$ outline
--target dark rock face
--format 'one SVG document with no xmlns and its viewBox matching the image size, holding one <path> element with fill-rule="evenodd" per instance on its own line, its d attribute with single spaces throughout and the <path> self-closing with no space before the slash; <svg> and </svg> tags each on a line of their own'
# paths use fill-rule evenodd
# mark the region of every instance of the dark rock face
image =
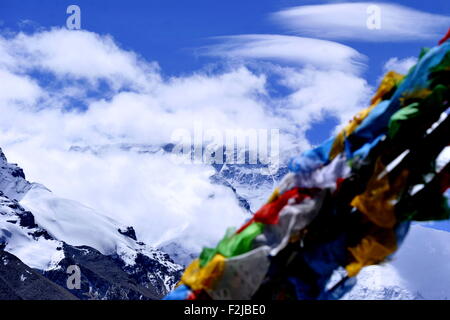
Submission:
<svg viewBox="0 0 450 320">
<path fill-rule="evenodd" d="M 15 169 L 11 171 L 11 175 L 14 177 L 20 177 L 24 179 L 25 179 L 25 175 L 23 171 L 24 170 L 18 167 L 15 167 L 17 168 L 13 168 Z"/>
<path fill-rule="evenodd" d="M 0 216 L 5 216 L 9 218 L 3 221 L 8 223 L 17 224 L 22 227 L 28 229 L 30 229 L 25 232 L 36 240 L 40 237 L 44 237 L 45 239 L 49 240 L 53 239 L 47 231 L 41 228 L 35 223 L 35 219 L 32 213 L 26 210 L 19 204 L 17 200 L 13 199 L 13 201 L 0 192 Z M 7 239 L 12 236 L 8 230 L 1 228 L 1 221 L 0 223 L 0 246 L 6 247 Z"/>
<path fill-rule="evenodd" d="M 174 287 L 181 278 L 183 270 L 181 267 L 177 270 L 172 270 L 166 265 L 161 263 L 160 261 L 168 261 L 174 263 L 167 253 L 160 252 L 160 257 L 152 258 L 141 253 L 137 254 L 134 265 L 125 265 L 121 259 L 116 260 L 116 261 L 126 273 L 130 275 L 135 281 L 146 287 L 153 288 L 159 298 L 160 299 L 168 293 L 167 289 L 167 285 L 170 287 Z M 154 275 L 173 275 L 168 281 L 168 283 L 164 283 L 163 278 Z"/>
<path fill-rule="evenodd" d="M 34 217 L 32 213 L 28 211 L 19 211 L 17 214 L 20 220 L 20 226 L 30 228 L 34 228 L 38 226 L 35 223 Z"/>
<path fill-rule="evenodd" d="M 176 263 L 185 267 L 191 263 L 194 259 L 198 258 L 198 254 L 193 253 L 192 251 L 183 247 L 182 243 L 183 243 L 182 239 L 176 239 L 173 241 L 171 241 L 159 247 L 163 252 L 167 252 L 173 260 Z"/>
<path fill-rule="evenodd" d="M 1 148 L 0 149 L 0 162 L 2 162 L 6 163 L 7 161 L 7 159 Z"/>
<path fill-rule="evenodd" d="M 0 251 L 0 300 L 75 300 L 77 298 L 64 288 L 50 281 L 23 263 L 15 256 L 5 251 Z"/>
<path fill-rule="evenodd" d="M 172 152 L 175 146 L 175 144 L 171 143 L 169 143 L 164 145 L 163 144 L 162 148 L 165 152 L 170 153 Z"/>
<path fill-rule="evenodd" d="M 81 283 L 80 289 L 67 289 L 74 295 L 81 299 L 129 300 L 147 300 L 160 299 L 161 295 L 152 287 L 147 288 L 141 284 L 121 269 L 116 260 L 112 257 L 103 255 L 98 251 L 92 248 L 85 246 L 75 247 L 65 244 L 62 249 L 65 257 L 61 260 L 56 268 L 43 273 L 46 277 L 61 286 L 67 286 L 67 280 L 70 275 L 66 272 L 69 266 L 74 265 L 80 267 Z"/>
</svg>

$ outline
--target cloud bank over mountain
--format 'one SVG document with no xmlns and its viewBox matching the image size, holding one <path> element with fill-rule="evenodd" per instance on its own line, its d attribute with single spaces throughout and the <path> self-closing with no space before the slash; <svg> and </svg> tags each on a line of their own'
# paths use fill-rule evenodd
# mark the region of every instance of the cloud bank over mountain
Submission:
<svg viewBox="0 0 450 320">
<path fill-rule="evenodd" d="M 196 243 L 214 242 L 223 232 L 224 226 L 240 224 L 243 214 L 231 190 L 210 183 L 211 167 L 206 165 L 190 165 L 180 166 L 161 154 L 135 154 L 113 147 L 107 152 L 74 152 L 73 147 L 116 146 L 122 144 L 142 144 L 158 146 L 169 143 L 174 130 L 181 128 L 190 130 L 199 122 L 205 127 L 223 131 L 229 129 L 279 129 L 281 154 L 285 157 L 311 146 L 304 134 L 312 124 L 330 114 L 344 122 L 367 101 L 371 88 L 354 70 L 354 58 L 362 57 L 355 50 L 332 42 L 274 37 L 268 40 L 283 41 L 288 45 L 275 50 L 273 56 L 289 56 L 292 40 L 298 51 L 307 44 L 314 51 L 302 53 L 300 63 L 293 64 L 271 63 L 270 68 L 256 69 L 244 61 L 230 64 L 220 72 L 201 70 L 188 75 L 173 77 L 166 76 L 156 62 L 147 61 L 137 53 L 122 49 L 111 36 L 85 31 L 71 31 L 57 28 L 28 34 L 20 33 L 0 36 L 0 69 L 5 85 L 0 90 L 0 107 L 3 115 L 0 121 L 0 144 L 13 162 L 21 163 L 30 180 L 41 182 L 61 196 L 78 200 L 125 223 L 137 226 L 137 232 L 150 244 L 157 244 L 184 230 L 197 239 Z M 319 69 L 320 61 L 313 64 L 315 44 L 320 50 L 324 44 L 341 50 L 342 54 L 335 57 L 335 62 Z M 286 94 L 280 96 L 272 95 L 269 88 L 273 81 L 285 88 Z M 343 90 L 351 91 L 348 95 L 341 95 Z M 256 36 L 255 41 L 267 41 Z"/>
</svg>

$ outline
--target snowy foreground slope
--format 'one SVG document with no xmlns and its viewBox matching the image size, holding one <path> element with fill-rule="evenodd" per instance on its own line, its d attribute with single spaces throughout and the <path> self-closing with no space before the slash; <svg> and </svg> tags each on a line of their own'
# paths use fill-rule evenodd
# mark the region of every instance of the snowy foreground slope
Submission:
<svg viewBox="0 0 450 320">
<path fill-rule="evenodd" d="M 180 277 L 182 267 L 173 262 L 168 255 L 139 241 L 136 237 L 134 230 L 131 226 L 124 226 L 94 210 L 75 201 L 59 198 L 43 186 L 26 181 L 23 171 L 15 165 L 7 163 L 5 155 L 0 151 L 0 249 L 15 257 L 22 263 L 46 277 L 61 287 L 58 292 L 65 291 L 70 295 L 67 285 L 67 268 L 72 265 L 77 265 L 81 270 L 81 289 L 69 290 L 73 295 L 83 299 L 93 298 L 100 299 L 159 299 L 172 289 Z M 16 286 L 16 279 L 9 279 L 10 283 L 6 283 L 6 278 L 2 275 L 4 288 L 17 288 L 17 292 L 4 291 L 2 295 L 0 282 L 0 300 L 17 296 L 29 299 L 30 295 L 20 296 L 21 288 Z M 47 297 L 56 299 L 65 297 L 56 295 Z M 22 272 L 20 278 L 24 280 L 28 276 Z M 45 297 L 37 294 L 36 299 Z"/>
</svg>

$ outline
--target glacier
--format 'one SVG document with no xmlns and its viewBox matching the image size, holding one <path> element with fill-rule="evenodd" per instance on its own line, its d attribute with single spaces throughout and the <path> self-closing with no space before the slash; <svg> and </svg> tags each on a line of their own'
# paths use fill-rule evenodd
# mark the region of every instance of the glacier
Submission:
<svg viewBox="0 0 450 320">
<path fill-rule="evenodd" d="M 103 212 L 74 200 L 59 197 L 41 184 L 28 182 L 22 169 L 17 165 L 8 163 L 4 154 L 0 150 L 0 250 L 11 255 L 10 259 L 19 259 L 16 267 L 31 270 L 42 276 L 41 281 L 49 280 L 56 286 L 55 295 L 46 298 L 71 297 L 85 299 L 159 299 L 172 289 L 178 280 L 184 267 L 199 254 L 201 247 L 220 238 L 223 234 L 215 234 L 214 238 L 202 236 L 186 239 L 188 224 L 180 225 L 178 229 L 160 230 L 159 234 L 146 235 L 145 222 L 134 226 L 126 221 L 118 221 L 108 213 Z M 450 233 L 437 227 L 435 223 L 414 223 L 401 247 L 391 259 L 383 264 L 364 268 L 357 277 L 358 281 L 355 287 L 342 298 L 349 300 L 373 300 L 450 299 Z M 221 166 L 210 165 L 209 183 L 225 189 L 207 197 L 225 197 L 233 208 L 240 208 L 242 218 L 249 217 L 265 200 L 273 188 L 285 173 L 286 168 L 282 168 L 273 176 L 264 175 L 259 166 L 225 164 Z M 170 150 L 164 146 L 128 145 L 127 146 L 73 147 L 72 152 L 89 152 L 98 154 L 114 148 L 121 148 L 127 152 L 162 157 L 169 155 Z M 73 291 L 61 295 L 67 276 L 65 269 L 71 264 L 80 264 L 87 273 L 96 273 L 95 277 L 84 280 L 82 294 Z M 194 174 L 205 174 L 205 170 L 197 170 Z M 178 204 L 173 202 L 174 208 L 166 208 L 173 211 Z M 151 245 L 145 241 L 150 239 Z"/>
</svg>

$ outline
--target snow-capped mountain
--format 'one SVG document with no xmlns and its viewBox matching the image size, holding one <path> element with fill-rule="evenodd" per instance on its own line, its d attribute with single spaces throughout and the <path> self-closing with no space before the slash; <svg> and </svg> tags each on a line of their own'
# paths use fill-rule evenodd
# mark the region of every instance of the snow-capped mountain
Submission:
<svg viewBox="0 0 450 320">
<path fill-rule="evenodd" d="M 76 201 L 60 198 L 42 185 L 28 182 L 25 178 L 24 172 L 16 165 L 8 163 L 4 154 L 0 150 L 0 250 L 4 251 L 28 267 L 37 271 L 64 289 L 68 278 L 67 267 L 76 264 L 81 270 L 81 289 L 68 290 L 77 298 L 116 299 L 159 299 L 172 289 L 181 275 L 182 267 L 173 262 L 167 254 L 137 240 L 133 227 L 121 225 L 112 219 Z"/>
<path fill-rule="evenodd" d="M 58 197 L 42 185 L 28 182 L 22 169 L 6 161 L 6 157 L 0 152 L 0 250 L 4 249 L 3 256 L 16 264 L 10 285 L 17 285 L 17 278 L 26 286 L 27 273 L 31 272 L 41 281 L 36 291 L 50 279 L 53 290 L 45 297 L 52 299 L 75 297 L 85 299 L 158 299 L 170 290 L 180 277 L 182 270 L 199 253 L 185 246 L 183 236 L 169 238 L 155 249 L 139 241 L 132 226 L 122 225 L 109 217 L 75 201 Z M 392 260 L 382 265 L 367 267 L 360 272 L 356 285 L 343 299 L 449 299 L 450 292 L 450 233 L 425 227 L 426 224 L 415 224 L 411 229 L 405 241 Z M 227 164 L 214 167 L 210 177 L 210 183 L 221 185 L 231 190 L 242 209 L 250 214 L 264 202 L 276 183 L 285 174 L 285 167 L 272 176 L 262 173 L 260 166 Z M 171 146 L 119 145 L 95 147 L 73 147 L 71 151 L 99 153 L 107 152 L 114 148 L 142 154 L 170 154 Z M 66 290 L 67 268 L 71 265 L 79 265 L 82 273 L 81 290 Z M 30 298 L 28 294 L 20 297 L 20 291 L 6 293 L 10 297 Z"/>
<path fill-rule="evenodd" d="M 8 163 L 6 158 L 4 154 L 0 148 L 0 191 L 7 197 L 11 199 L 21 200 L 28 190 L 31 188 L 32 184 L 27 181 L 24 174 L 23 170 L 15 164 Z"/>
<path fill-rule="evenodd" d="M 274 175 L 269 175 L 264 172 L 265 166 L 238 164 L 226 164 L 213 176 L 214 180 L 221 181 L 222 184 L 227 185 L 235 191 L 235 193 L 245 200 L 248 204 L 249 210 L 253 212 L 257 211 L 266 201 L 269 196 L 285 174 L 288 172 L 287 167 L 281 167 Z"/>
</svg>

